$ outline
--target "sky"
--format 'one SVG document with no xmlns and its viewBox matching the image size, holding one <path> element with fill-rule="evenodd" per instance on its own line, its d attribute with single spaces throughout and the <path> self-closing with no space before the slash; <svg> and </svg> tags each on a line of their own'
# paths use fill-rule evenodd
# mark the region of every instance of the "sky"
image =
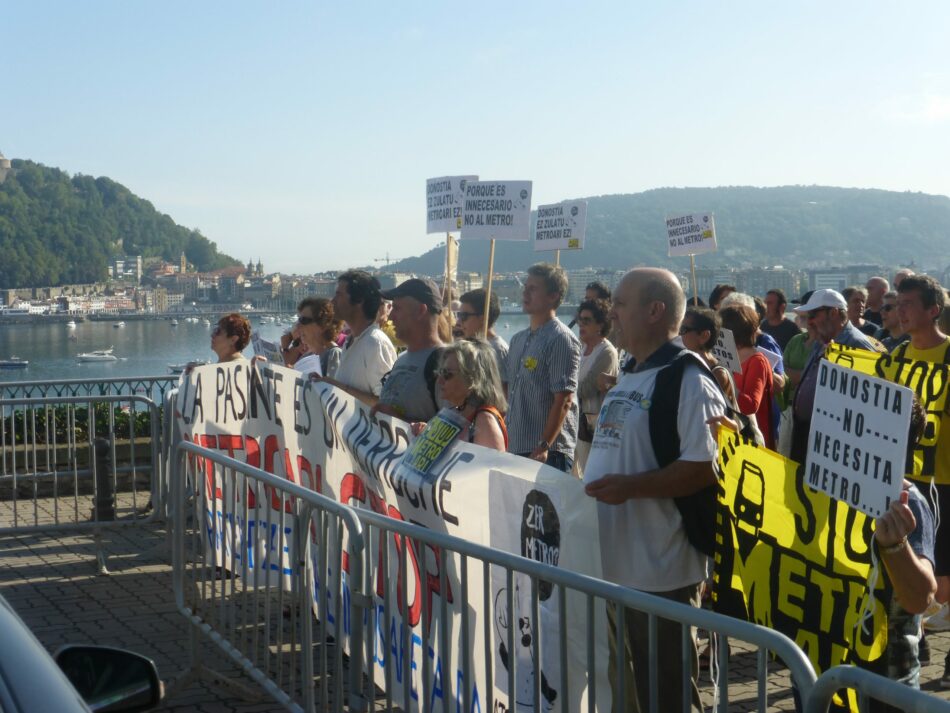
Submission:
<svg viewBox="0 0 950 713">
<path fill-rule="evenodd" d="M 79 174 L 111 177 L 240 261 L 262 259 L 266 270 L 304 274 L 420 255 L 445 239 L 425 232 L 425 179 L 470 173 L 491 180 L 533 180 L 533 204 L 674 186 L 821 184 L 950 195 L 950 56 L 947 52 L 950 2 L 816 2 L 460 2 L 339 3 L 315 2 L 33 0 L 0 3 L 0 152 Z"/>
</svg>

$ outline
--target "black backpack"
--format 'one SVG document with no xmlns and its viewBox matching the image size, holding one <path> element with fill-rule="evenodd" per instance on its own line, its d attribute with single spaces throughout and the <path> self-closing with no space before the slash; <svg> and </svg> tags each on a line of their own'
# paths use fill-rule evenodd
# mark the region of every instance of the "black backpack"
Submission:
<svg viewBox="0 0 950 713">
<path fill-rule="evenodd" d="M 683 374 L 687 365 L 694 364 L 699 367 L 699 374 L 711 381 L 722 394 L 721 388 L 705 362 L 695 353 L 668 343 L 649 358 L 649 365 L 661 367 L 656 378 L 649 411 L 650 439 L 658 465 L 661 469 L 680 458 L 681 450 L 678 429 L 678 410 Z M 715 549 L 715 543 L 718 484 L 713 484 L 693 494 L 674 498 L 683 522 L 683 526 L 690 544 L 705 555 L 713 557 Z M 725 414 L 739 423 L 741 435 L 750 440 L 755 440 L 749 417 L 734 411 L 723 394 L 726 405 Z"/>
</svg>

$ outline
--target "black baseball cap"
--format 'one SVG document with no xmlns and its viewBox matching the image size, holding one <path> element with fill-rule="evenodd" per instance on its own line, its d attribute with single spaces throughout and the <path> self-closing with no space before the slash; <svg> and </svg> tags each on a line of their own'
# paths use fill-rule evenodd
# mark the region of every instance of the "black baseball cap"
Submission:
<svg viewBox="0 0 950 713">
<path fill-rule="evenodd" d="M 431 312 L 440 313 L 443 309 L 441 290 L 433 280 L 426 278 L 410 278 L 393 289 L 382 291 L 382 298 L 389 300 L 400 297 L 410 297 L 427 306 Z"/>
<path fill-rule="evenodd" d="M 814 291 L 808 291 L 803 294 L 797 299 L 790 300 L 792 304 L 806 304 L 811 297 Z"/>
</svg>

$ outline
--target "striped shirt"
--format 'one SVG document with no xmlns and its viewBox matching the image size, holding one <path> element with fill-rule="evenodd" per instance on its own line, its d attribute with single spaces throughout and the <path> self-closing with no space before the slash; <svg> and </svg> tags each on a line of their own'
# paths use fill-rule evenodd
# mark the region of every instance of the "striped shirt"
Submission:
<svg viewBox="0 0 950 713">
<path fill-rule="evenodd" d="M 535 449 L 542 438 L 544 428 L 556 393 L 576 391 L 581 348 L 579 339 L 556 317 L 533 331 L 529 328 L 514 335 L 511 340 L 506 365 L 502 378 L 508 386 L 509 407 L 506 416 L 509 438 L 508 452 L 519 454 L 529 453 Z M 576 443 L 578 408 L 575 398 L 557 437 L 551 445 L 551 449 L 572 457 Z"/>
</svg>

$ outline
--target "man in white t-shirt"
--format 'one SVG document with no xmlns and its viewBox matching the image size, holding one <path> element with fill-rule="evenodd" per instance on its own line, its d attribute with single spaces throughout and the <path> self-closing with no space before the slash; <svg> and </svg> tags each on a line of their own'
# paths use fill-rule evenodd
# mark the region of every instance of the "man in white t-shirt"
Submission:
<svg viewBox="0 0 950 713">
<path fill-rule="evenodd" d="M 702 364 L 689 364 L 683 371 L 677 415 L 680 456 L 666 467 L 659 467 L 651 440 L 649 422 L 651 406 L 665 397 L 654 392 L 654 383 L 668 353 L 679 350 L 672 345 L 685 311 L 685 296 L 676 278 L 666 270 L 640 267 L 625 274 L 614 294 L 611 318 L 622 345 L 632 358 L 603 402 L 584 475 L 587 495 L 597 499 L 604 579 L 682 603 L 699 606 L 701 585 L 708 575 L 708 559 L 688 541 L 675 497 L 691 495 L 715 483 L 716 444 L 705 421 L 724 412 L 725 402 L 715 382 L 701 373 Z M 682 644 L 679 624 L 657 619 L 657 648 L 655 654 L 649 652 L 647 614 L 629 609 L 625 613 L 628 646 L 641 710 L 649 710 L 649 659 L 654 654 L 666 685 L 658 681 L 659 711 L 682 711 Z M 693 710 L 702 711 L 696 680 L 699 663 L 694 642 L 690 646 Z"/>
<path fill-rule="evenodd" d="M 339 275 L 336 291 L 332 300 L 334 315 L 347 323 L 351 332 L 334 378 L 320 378 L 325 382 L 342 389 L 369 406 L 375 405 L 381 392 L 383 377 L 391 370 L 396 359 L 396 351 L 391 341 L 375 322 L 382 300 L 380 285 L 376 278 L 362 270 L 349 270 Z"/>
</svg>

